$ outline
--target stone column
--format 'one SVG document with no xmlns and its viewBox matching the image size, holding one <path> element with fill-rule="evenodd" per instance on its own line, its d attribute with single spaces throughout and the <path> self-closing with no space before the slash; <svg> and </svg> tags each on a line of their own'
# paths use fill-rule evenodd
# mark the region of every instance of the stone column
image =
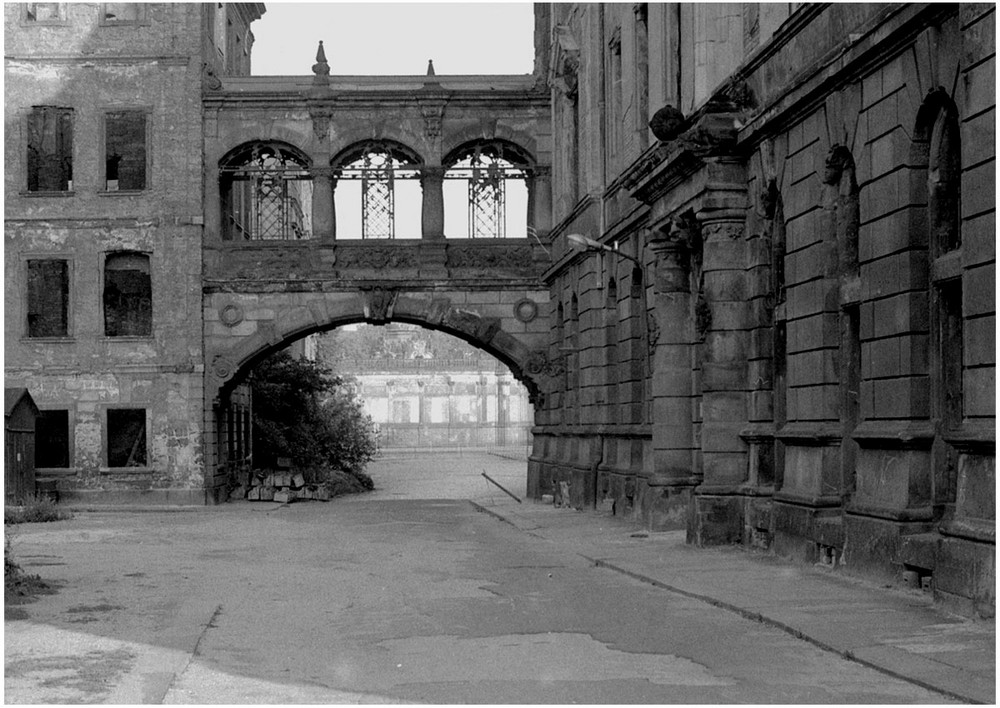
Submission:
<svg viewBox="0 0 1000 708">
<path fill-rule="evenodd" d="M 444 207 L 443 190 L 444 168 L 439 166 L 427 166 L 422 168 L 420 177 L 422 189 L 422 238 L 429 240 L 441 240 L 445 239 L 444 228 Z"/>
<path fill-rule="evenodd" d="M 703 245 L 702 286 L 704 304 L 696 307 L 696 323 L 704 337 L 702 356 L 702 452 L 704 481 L 697 489 L 695 541 L 701 544 L 729 543 L 742 540 L 743 531 L 743 505 L 748 468 L 746 442 L 739 436 L 747 421 L 746 383 L 747 331 L 744 222 L 745 212 L 741 209 L 720 209 L 699 213 L 700 231 Z"/>
<path fill-rule="evenodd" d="M 333 195 L 333 177 L 328 168 L 313 169 L 312 226 L 313 238 L 326 242 L 334 240 L 335 230 L 335 219 Z"/>
</svg>

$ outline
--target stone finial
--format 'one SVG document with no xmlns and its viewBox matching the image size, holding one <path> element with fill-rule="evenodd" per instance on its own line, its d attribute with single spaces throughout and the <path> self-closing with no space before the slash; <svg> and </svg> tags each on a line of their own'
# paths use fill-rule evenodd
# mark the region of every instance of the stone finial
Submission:
<svg viewBox="0 0 1000 708">
<path fill-rule="evenodd" d="M 431 60 L 428 60 L 428 64 L 426 74 L 428 76 L 435 76 L 435 71 L 432 58 Z"/>
<path fill-rule="evenodd" d="M 316 63 L 312 66 L 312 70 L 315 75 L 314 83 L 328 83 L 328 79 L 330 72 L 330 68 L 326 58 L 322 40 L 319 43 L 316 58 Z"/>
</svg>

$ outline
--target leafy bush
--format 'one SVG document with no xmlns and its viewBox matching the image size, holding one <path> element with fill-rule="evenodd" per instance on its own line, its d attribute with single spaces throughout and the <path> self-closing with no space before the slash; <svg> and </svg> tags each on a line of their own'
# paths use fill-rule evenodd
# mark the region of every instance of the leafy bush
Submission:
<svg viewBox="0 0 1000 708">
<path fill-rule="evenodd" d="M 57 504 L 46 496 L 36 496 L 22 506 L 14 507 L 5 507 L 5 524 L 11 524 L 45 522 L 64 520 L 73 518 L 73 514 L 66 510 L 58 508 Z"/>
<path fill-rule="evenodd" d="M 365 490 L 373 488 L 371 480 L 363 471 L 376 452 L 376 439 L 374 426 L 347 380 L 334 374 L 326 367 L 314 361 L 294 359 L 284 351 L 265 360 L 255 368 L 251 382 L 253 397 L 254 422 L 253 426 L 255 467 L 275 467 L 278 457 L 289 457 L 295 468 L 302 470 L 310 483 L 328 482 L 332 470 L 341 470 L 355 477 Z"/>
</svg>

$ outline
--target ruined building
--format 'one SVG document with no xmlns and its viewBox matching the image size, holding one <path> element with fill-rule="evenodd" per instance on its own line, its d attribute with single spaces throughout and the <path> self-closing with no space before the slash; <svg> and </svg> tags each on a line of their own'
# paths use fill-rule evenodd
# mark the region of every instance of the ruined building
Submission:
<svg viewBox="0 0 1000 708">
<path fill-rule="evenodd" d="M 687 527 L 690 542 L 770 548 L 779 554 L 929 583 L 939 597 L 992 614 L 995 552 L 994 267 L 994 7 L 990 5 L 632 3 L 552 5 L 549 78 L 553 89 L 553 263 L 545 275 L 554 311 L 549 361 L 558 384 L 539 411 L 528 483 L 533 492 L 557 491 L 565 480 L 574 503 L 642 518 L 653 528 Z M 579 250 L 569 234 L 595 238 L 605 249 Z"/>
<path fill-rule="evenodd" d="M 555 494 L 574 506 L 635 518 L 655 529 L 684 528 L 695 545 L 736 544 L 924 585 L 963 611 L 993 614 L 995 563 L 994 6 L 971 4 L 624 3 L 536 5 L 535 72 L 524 76 L 339 76 L 320 51 L 304 60 L 302 77 L 250 77 L 251 23 L 265 11 L 256 4 L 10 3 L 4 6 L 6 39 L 6 380 L 28 389 L 41 410 L 38 467 L 69 496 L 211 503 L 223 499 L 229 474 L 245 460 L 250 405 L 242 383 L 255 360 L 306 335 L 352 322 L 407 322 L 451 333 L 499 358 L 527 388 L 536 412 L 528 480 L 531 495 Z M 457 197 L 468 217 L 448 220 L 445 207 Z"/>
</svg>

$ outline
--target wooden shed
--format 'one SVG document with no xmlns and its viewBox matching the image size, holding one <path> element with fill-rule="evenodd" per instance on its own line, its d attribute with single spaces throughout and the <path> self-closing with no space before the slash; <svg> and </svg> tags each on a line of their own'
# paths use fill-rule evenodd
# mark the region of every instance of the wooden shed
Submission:
<svg viewBox="0 0 1000 708">
<path fill-rule="evenodd" d="M 35 492 L 35 467 L 34 463 L 35 425 L 39 411 L 30 394 L 26 388 L 5 388 L 5 504 L 18 504 L 33 497 Z"/>
</svg>

